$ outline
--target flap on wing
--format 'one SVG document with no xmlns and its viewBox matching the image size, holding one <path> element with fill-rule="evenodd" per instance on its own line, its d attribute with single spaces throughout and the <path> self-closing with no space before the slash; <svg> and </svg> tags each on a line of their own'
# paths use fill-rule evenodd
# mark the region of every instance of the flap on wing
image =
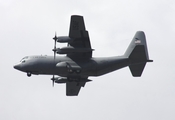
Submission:
<svg viewBox="0 0 175 120">
<path fill-rule="evenodd" d="M 67 82 L 66 85 L 66 95 L 69 96 L 77 96 L 82 86 L 83 87 L 84 87 L 86 82 Z"/>
</svg>

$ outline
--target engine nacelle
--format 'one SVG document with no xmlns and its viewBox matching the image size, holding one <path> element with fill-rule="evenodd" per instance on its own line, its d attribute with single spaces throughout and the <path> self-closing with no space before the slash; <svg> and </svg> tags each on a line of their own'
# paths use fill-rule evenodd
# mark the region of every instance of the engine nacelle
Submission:
<svg viewBox="0 0 175 120">
<path fill-rule="evenodd" d="M 56 79 L 55 82 L 56 83 L 67 83 L 68 81 L 68 79 L 63 77 L 60 77 Z"/>
<path fill-rule="evenodd" d="M 57 37 L 57 42 L 63 43 L 72 42 L 73 40 L 73 39 L 67 36 L 59 36 L 61 37 Z"/>
<path fill-rule="evenodd" d="M 57 77 L 59 78 L 55 78 L 55 83 L 59 83 L 59 84 L 63 83 L 72 82 L 89 82 L 93 80 L 85 79 L 68 79 L 64 77 Z"/>
<path fill-rule="evenodd" d="M 59 54 L 63 54 L 76 53 L 81 53 L 90 52 L 94 50 L 90 48 L 75 48 L 71 46 L 69 46 L 67 47 L 57 48 L 56 50 L 58 55 Z"/>
</svg>

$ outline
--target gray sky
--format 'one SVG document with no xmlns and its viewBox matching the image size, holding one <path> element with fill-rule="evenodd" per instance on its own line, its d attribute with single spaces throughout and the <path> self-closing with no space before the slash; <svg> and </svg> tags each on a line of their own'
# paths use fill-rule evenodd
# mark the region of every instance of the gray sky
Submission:
<svg viewBox="0 0 175 120">
<path fill-rule="evenodd" d="M 1 72 L 0 89 L 0 120 L 7 120 L 63 120 L 129 120 L 175 120 L 175 71 L 174 56 L 175 52 L 174 48 L 175 40 L 175 1 L 173 0 L 123 0 L 75 0 L 43 0 L 0 0 L 0 28 L 1 38 L 0 51 L 1 57 L 0 68 Z M 29 78 L 23 73 L 13 69 L 13 65 L 19 61 L 23 57 L 29 55 L 52 55 L 53 42 L 52 38 L 55 32 L 61 36 L 68 35 L 70 19 L 71 14 L 83 15 L 85 20 L 86 28 L 89 32 L 92 47 L 95 49 L 93 56 L 114 56 L 123 54 L 134 35 L 136 31 L 143 30 L 146 34 L 149 53 L 150 58 L 155 62 L 147 64 L 141 78 L 133 78 L 128 68 L 126 68 L 98 77 L 91 77 L 94 81 L 86 84 L 85 88 L 82 88 L 78 97 L 67 97 L 65 94 L 65 85 L 57 85 L 53 88 L 50 78 L 53 76 L 33 76 Z"/>
</svg>

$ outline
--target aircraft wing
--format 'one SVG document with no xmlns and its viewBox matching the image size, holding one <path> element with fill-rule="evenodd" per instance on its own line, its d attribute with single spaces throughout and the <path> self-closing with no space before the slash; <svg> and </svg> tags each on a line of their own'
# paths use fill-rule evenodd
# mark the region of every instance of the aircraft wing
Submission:
<svg viewBox="0 0 175 120">
<path fill-rule="evenodd" d="M 66 85 L 66 95 L 69 96 L 77 96 L 82 86 L 83 87 L 84 87 L 86 82 L 67 82 Z"/>
<path fill-rule="evenodd" d="M 91 58 L 92 56 L 92 51 L 89 37 L 88 32 L 85 27 L 84 20 L 82 16 L 72 15 L 74 16 L 71 16 L 70 28 L 69 33 L 69 37 L 74 40 L 73 41 L 69 43 L 68 42 L 68 46 L 70 46 L 78 50 L 76 51 L 78 52 L 73 52 L 66 55 L 69 57 L 74 57 L 78 58 L 76 57 L 87 58 Z"/>
</svg>

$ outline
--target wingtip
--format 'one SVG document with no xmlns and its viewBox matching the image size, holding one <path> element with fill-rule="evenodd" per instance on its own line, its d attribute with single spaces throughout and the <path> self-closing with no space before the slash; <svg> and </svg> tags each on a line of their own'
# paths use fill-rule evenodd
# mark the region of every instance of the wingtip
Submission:
<svg viewBox="0 0 175 120">
<path fill-rule="evenodd" d="M 78 15 L 71 15 L 71 17 L 82 17 L 84 16 Z"/>
<path fill-rule="evenodd" d="M 144 31 L 137 31 L 136 33 L 142 34 L 140 33 L 144 34 Z"/>
</svg>

